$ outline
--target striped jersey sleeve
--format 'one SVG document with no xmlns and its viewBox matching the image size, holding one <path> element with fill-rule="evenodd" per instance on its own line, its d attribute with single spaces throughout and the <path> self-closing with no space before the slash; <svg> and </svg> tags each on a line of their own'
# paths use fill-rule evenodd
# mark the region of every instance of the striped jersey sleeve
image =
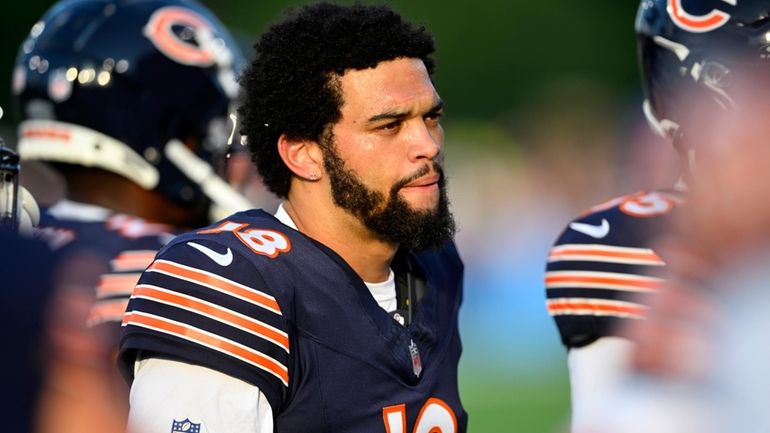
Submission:
<svg viewBox="0 0 770 433">
<path fill-rule="evenodd" d="M 122 251 L 109 261 L 109 272 L 101 275 L 96 288 L 95 300 L 90 312 L 88 323 L 90 327 L 111 323 L 120 324 L 131 294 L 139 279 L 141 274 L 152 262 L 158 250 L 147 249 L 129 250 Z"/>
<path fill-rule="evenodd" d="M 665 263 L 652 248 L 639 246 L 639 242 L 627 242 L 635 246 L 623 245 L 624 236 L 610 237 L 606 239 L 598 239 L 567 227 L 549 252 L 545 274 L 546 308 L 556 322 L 563 344 L 568 347 L 583 347 L 602 337 L 614 335 L 620 324 L 625 321 L 645 318 L 649 297 L 659 290 L 663 281 L 658 275 Z M 620 227 L 612 227 L 620 232 Z"/>
<path fill-rule="evenodd" d="M 134 289 L 122 322 L 123 330 L 121 341 L 121 367 L 129 376 L 138 350 L 208 367 L 256 385 L 266 396 L 274 408 L 280 407 L 282 398 L 289 383 L 288 363 L 290 350 L 289 339 L 281 308 L 253 264 L 225 245 L 213 241 L 197 239 L 193 242 L 178 242 L 162 251 L 142 275 Z M 211 258 L 233 257 L 229 263 Z"/>
</svg>

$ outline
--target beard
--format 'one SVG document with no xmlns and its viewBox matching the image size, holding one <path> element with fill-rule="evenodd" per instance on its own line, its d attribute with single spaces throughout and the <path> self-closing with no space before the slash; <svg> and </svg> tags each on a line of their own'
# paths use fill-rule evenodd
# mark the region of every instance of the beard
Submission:
<svg viewBox="0 0 770 433">
<path fill-rule="evenodd" d="M 399 244 L 402 249 L 419 251 L 437 248 L 454 237 L 455 231 L 454 218 L 449 209 L 449 202 L 446 191 L 446 179 L 439 163 L 427 164 L 415 173 L 396 182 L 391 188 L 387 198 L 380 192 L 368 188 L 355 173 L 345 167 L 345 163 L 338 155 L 332 138 L 323 146 L 324 166 L 330 180 L 332 196 L 336 204 L 355 216 L 377 237 L 384 241 Z M 439 176 L 439 201 L 434 209 L 422 210 L 415 210 L 399 195 L 399 191 L 409 183 L 429 173 L 431 166 Z"/>
</svg>

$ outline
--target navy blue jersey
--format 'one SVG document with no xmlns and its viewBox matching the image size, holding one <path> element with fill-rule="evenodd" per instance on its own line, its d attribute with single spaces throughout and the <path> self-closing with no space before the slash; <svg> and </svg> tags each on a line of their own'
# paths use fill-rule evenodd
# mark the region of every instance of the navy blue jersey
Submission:
<svg viewBox="0 0 770 433">
<path fill-rule="evenodd" d="M 234 214 L 219 224 L 180 236 L 163 248 L 137 284 L 125 316 L 120 358 L 124 373 L 131 377 L 136 351 L 140 350 L 208 367 L 256 385 L 265 394 L 273 411 L 276 432 L 402 432 L 439 430 L 445 433 L 466 431 L 467 419 L 458 395 L 457 370 L 461 349 L 457 320 L 462 294 L 463 266 L 452 242 L 435 251 L 408 256 L 424 276 L 426 288 L 411 325 L 403 327 L 379 306 L 359 276 L 334 251 L 286 226 L 259 209 Z"/>
<path fill-rule="evenodd" d="M 682 194 L 672 191 L 652 191 L 624 196 L 595 207 L 569 224 L 549 253 L 545 277 L 547 308 L 557 324 L 563 344 L 567 347 L 582 347 L 602 337 L 615 335 L 622 321 L 643 319 L 650 299 L 660 288 L 665 260 L 654 249 L 656 238 L 669 223 L 671 217 L 682 202 Z"/>
<path fill-rule="evenodd" d="M 103 218 L 93 218 L 85 219 L 78 215 L 78 205 L 67 205 L 67 211 L 51 213 L 47 209 L 43 209 L 39 226 L 36 230 L 36 236 L 44 240 L 60 254 L 65 255 L 69 252 L 86 252 L 103 260 L 104 268 L 110 270 L 100 276 L 98 284 L 95 288 L 95 301 L 89 319 L 89 326 L 99 326 L 103 332 L 113 336 L 114 341 L 108 343 L 117 348 L 121 321 L 131 293 L 142 272 L 152 261 L 157 251 L 173 237 L 173 233 L 180 231 L 168 225 L 151 223 L 137 217 L 123 214 L 113 214 L 102 208 L 98 208 L 105 214 Z"/>
<path fill-rule="evenodd" d="M 3 430 L 13 432 L 27 432 L 34 431 L 40 389 L 45 377 L 45 363 L 42 355 L 47 341 L 45 337 L 46 312 L 54 291 L 54 269 L 56 265 L 55 256 L 43 242 L 23 237 L 0 229 L 0 263 L 2 267 L 2 281 L 3 301 L 0 305 L 0 336 L 3 342 L 3 367 L 0 372 L 0 415 L 4 421 Z"/>
</svg>

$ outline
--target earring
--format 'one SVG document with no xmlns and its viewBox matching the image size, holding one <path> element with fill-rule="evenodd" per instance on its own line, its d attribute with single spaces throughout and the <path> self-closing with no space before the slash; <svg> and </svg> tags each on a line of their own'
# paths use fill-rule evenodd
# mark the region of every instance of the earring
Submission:
<svg viewBox="0 0 770 433">
<path fill-rule="evenodd" d="M 313 172 L 308 175 L 309 180 L 314 181 L 318 180 L 319 179 L 319 175 L 317 173 Z"/>
</svg>

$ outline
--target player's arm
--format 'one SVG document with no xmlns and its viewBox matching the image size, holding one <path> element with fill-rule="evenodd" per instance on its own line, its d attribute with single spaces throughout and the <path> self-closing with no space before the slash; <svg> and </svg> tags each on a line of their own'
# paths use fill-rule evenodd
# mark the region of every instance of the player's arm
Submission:
<svg viewBox="0 0 770 433">
<path fill-rule="evenodd" d="M 571 429 L 573 433 L 588 432 L 594 425 L 593 420 L 595 416 L 606 408 L 610 398 L 615 395 L 618 387 L 629 371 L 629 364 L 634 346 L 628 339 L 620 337 L 603 337 L 585 346 L 568 350 L 568 362 L 571 398 Z"/>
<path fill-rule="evenodd" d="M 131 389 L 130 400 L 131 409 L 129 414 L 128 431 L 147 433 L 165 433 L 176 431 L 173 427 L 174 423 L 187 422 L 200 425 L 200 433 L 223 432 L 254 433 L 273 433 L 273 413 L 267 398 L 256 386 L 209 368 L 183 362 L 154 357 L 139 360 L 135 365 L 135 378 Z"/>
<path fill-rule="evenodd" d="M 132 377 L 129 422 L 137 431 L 167 433 L 177 423 L 188 419 L 193 427 L 200 425 L 201 432 L 273 432 L 273 407 L 280 407 L 288 385 L 288 367 L 289 341 L 280 307 L 250 262 L 226 245 L 204 239 L 180 241 L 164 249 L 143 274 L 134 291 L 123 322 L 124 329 L 121 341 L 121 361 L 124 373 Z"/>
<path fill-rule="evenodd" d="M 618 332 L 625 322 L 635 321 L 643 317 L 646 309 L 643 300 L 657 290 L 660 279 L 646 275 L 653 269 L 664 265 L 661 259 L 651 249 L 620 246 L 608 241 L 604 228 L 612 229 L 603 214 L 594 214 L 572 223 L 556 242 L 549 255 L 545 280 L 548 310 L 557 325 L 563 343 L 568 350 L 568 362 L 571 390 L 573 432 L 580 432 L 596 410 L 600 409 L 618 382 L 626 374 L 633 345 Z"/>
</svg>

